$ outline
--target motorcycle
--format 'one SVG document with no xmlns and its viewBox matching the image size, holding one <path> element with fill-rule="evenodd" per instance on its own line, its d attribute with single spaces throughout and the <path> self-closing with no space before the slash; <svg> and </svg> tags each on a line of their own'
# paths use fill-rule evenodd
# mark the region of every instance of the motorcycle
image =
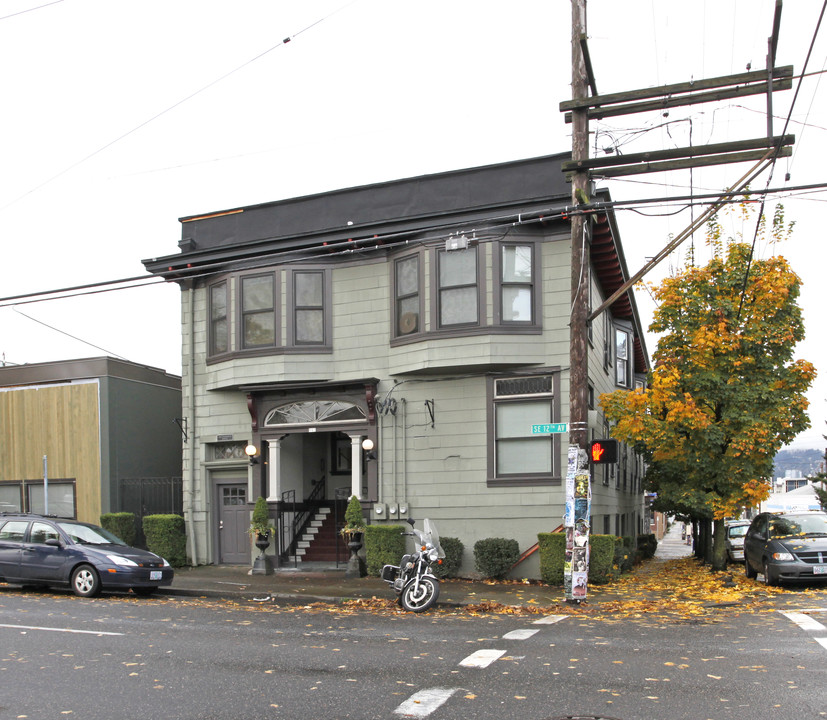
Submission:
<svg viewBox="0 0 827 720">
<path fill-rule="evenodd" d="M 403 555 L 399 566 L 385 564 L 380 577 L 391 586 L 397 595 L 397 601 L 405 610 L 417 613 L 426 611 L 436 603 L 440 591 L 439 579 L 432 573 L 430 566 L 434 563 L 440 564 L 445 555 L 440 545 L 438 533 L 434 524 L 425 518 L 423 532 L 414 528 L 415 521 L 411 517 L 407 521 L 411 526 L 411 531 L 401 533 L 416 538 L 417 548 L 414 553 Z"/>
</svg>

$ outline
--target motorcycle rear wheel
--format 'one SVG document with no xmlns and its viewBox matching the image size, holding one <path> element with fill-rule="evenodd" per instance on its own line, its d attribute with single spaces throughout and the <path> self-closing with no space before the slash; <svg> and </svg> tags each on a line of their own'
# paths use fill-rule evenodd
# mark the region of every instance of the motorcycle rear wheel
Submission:
<svg viewBox="0 0 827 720">
<path fill-rule="evenodd" d="M 400 601 L 403 608 L 407 611 L 418 613 L 426 611 L 435 604 L 439 596 L 439 583 L 437 579 L 427 575 L 424 575 L 419 578 L 418 588 L 415 578 L 408 582 L 405 586 L 400 596 Z"/>
</svg>

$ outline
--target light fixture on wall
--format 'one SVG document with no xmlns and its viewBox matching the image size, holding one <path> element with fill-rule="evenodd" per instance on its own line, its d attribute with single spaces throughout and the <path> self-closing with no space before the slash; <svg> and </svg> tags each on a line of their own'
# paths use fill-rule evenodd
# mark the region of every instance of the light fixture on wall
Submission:
<svg viewBox="0 0 827 720">
<path fill-rule="evenodd" d="M 373 440 L 369 438 L 362 439 L 361 447 L 365 451 L 366 455 L 365 456 L 367 460 L 376 460 L 377 456 L 376 452 L 374 450 L 375 446 Z"/>
<path fill-rule="evenodd" d="M 248 456 L 251 466 L 258 464 L 258 460 L 256 457 L 258 450 L 254 444 L 250 443 L 245 448 L 245 454 Z"/>
</svg>

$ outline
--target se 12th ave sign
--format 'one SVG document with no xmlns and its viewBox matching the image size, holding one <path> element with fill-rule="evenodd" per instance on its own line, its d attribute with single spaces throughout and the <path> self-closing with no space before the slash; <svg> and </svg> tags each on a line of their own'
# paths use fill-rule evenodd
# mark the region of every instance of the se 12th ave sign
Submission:
<svg viewBox="0 0 827 720">
<path fill-rule="evenodd" d="M 568 423 L 556 423 L 552 424 L 532 424 L 532 434 L 554 434 L 567 433 L 569 430 Z"/>
</svg>

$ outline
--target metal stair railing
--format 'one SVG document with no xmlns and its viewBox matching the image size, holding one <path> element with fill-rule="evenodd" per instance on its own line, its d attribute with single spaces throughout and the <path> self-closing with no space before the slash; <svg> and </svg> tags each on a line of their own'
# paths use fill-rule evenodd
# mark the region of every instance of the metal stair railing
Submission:
<svg viewBox="0 0 827 720">
<path fill-rule="evenodd" d="M 280 554 L 285 561 L 292 555 L 294 560 L 294 567 L 298 565 L 297 551 L 300 538 L 319 509 L 324 504 L 326 481 L 324 475 L 315 485 L 309 496 L 301 503 L 301 510 L 296 506 L 294 490 L 282 493 L 282 508 L 279 512 L 279 520 L 282 542 Z M 288 513 L 291 517 L 288 523 L 285 517 Z M 290 510 L 286 509 L 289 503 Z"/>
</svg>

